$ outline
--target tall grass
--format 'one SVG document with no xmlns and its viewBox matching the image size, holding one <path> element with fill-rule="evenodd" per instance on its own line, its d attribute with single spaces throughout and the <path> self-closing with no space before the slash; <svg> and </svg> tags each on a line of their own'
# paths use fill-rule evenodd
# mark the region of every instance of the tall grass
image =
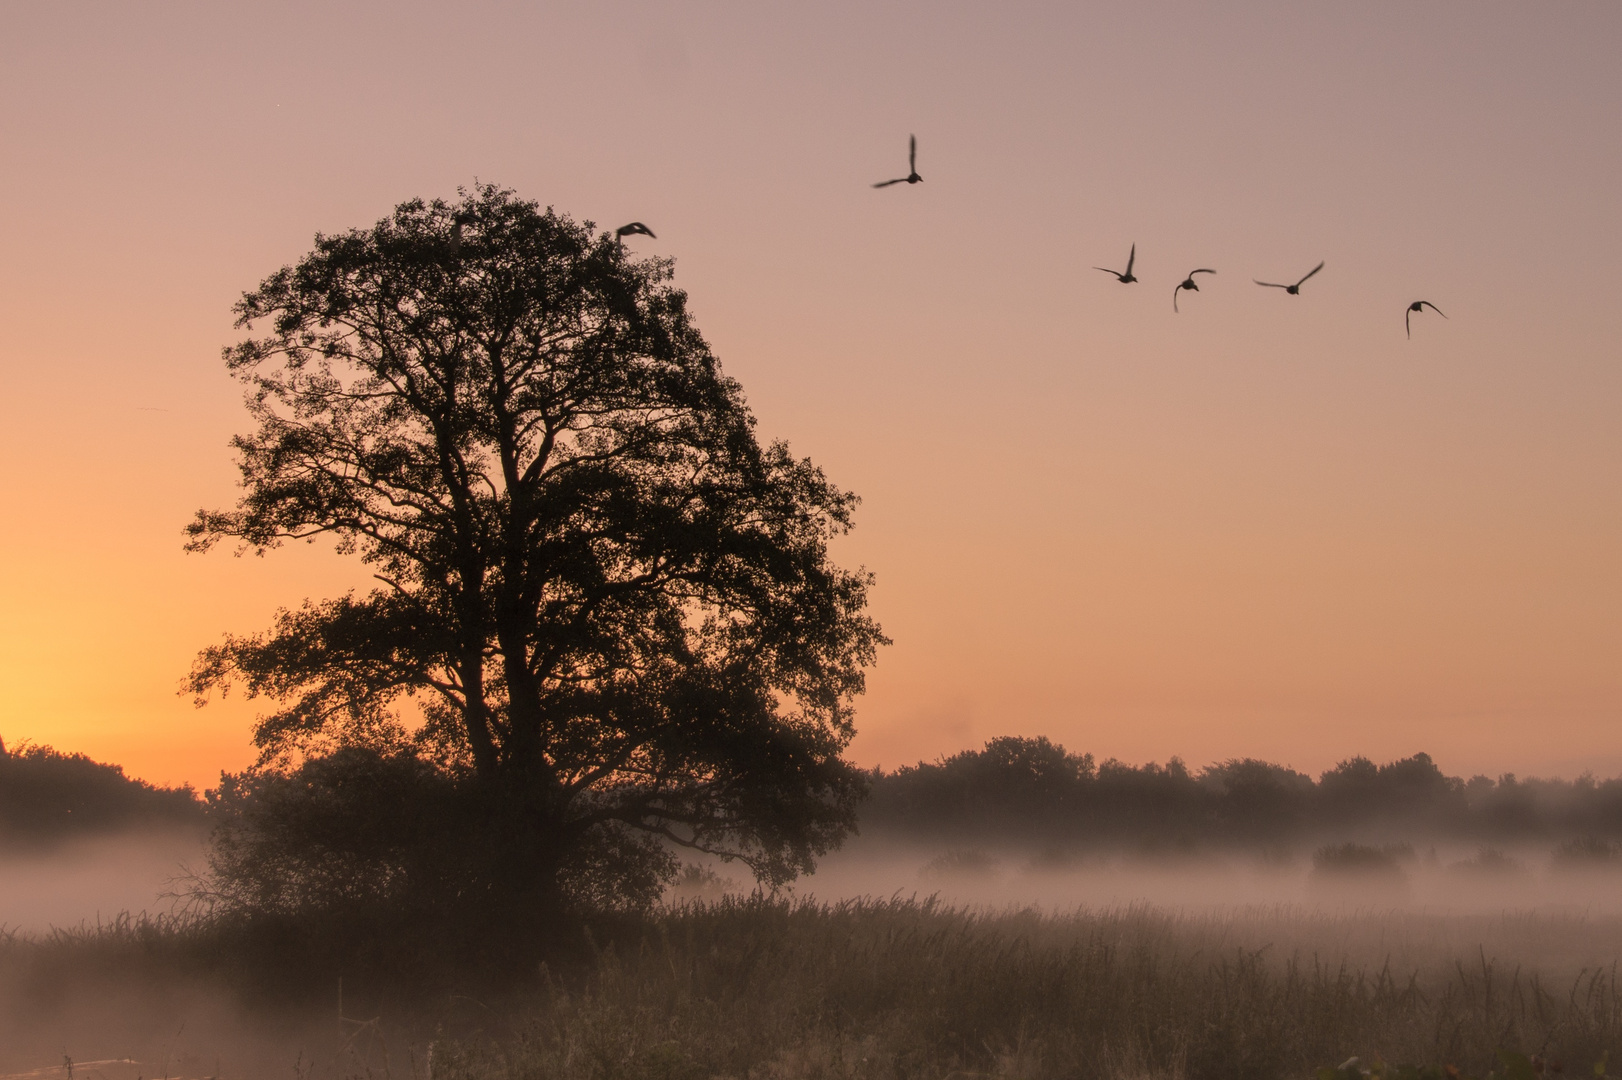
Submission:
<svg viewBox="0 0 1622 1080">
<path fill-rule="evenodd" d="M 1255 1078 L 1300 1076 L 1347 1058 L 1456 1063 L 1472 1074 L 1487 1073 L 1497 1048 L 1534 1052 L 1585 1064 L 1622 1049 L 1622 1017 L 1613 968 L 1535 971 L 1536 956 L 1501 962 L 1482 947 L 1471 955 L 1445 954 L 1410 936 L 1406 953 L 1363 966 L 1332 944 L 1337 936 L 1395 940 L 1405 933 L 1277 912 L 1206 918 L 1181 917 L 1146 909 L 1049 917 L 1032 911 L 989 913 L 953 909 L 927 901 L 857 901 L 831 905 L 758 898 L 682 907 L 653 920 L 641 934 L 604 944 L 582 977 L 553 977 L 513 1032 L 436 1046 L 434 1078 L 637 1080 L 946 1077 L 950 1076 Z M 1505 923 L 1499 936 L 1541 932 Z M 1292 948 L 1261 943 L 1279 937 L 1296 941 Z M 1315 955 L 1302 945 L 1315 941 L 1330 948 Z"/>
<path fill-rule="evenodd" d="M 906 1078 L 1303 1078 L 1355 1055 L 1367 1061 L 1450 1063 L 1480 1077 L 1499 1048 L 1561 1060 L 1575 1076 L 1606 1054 L 1622 1061 L 1622 1012 L 1614 960 L 1622 954 L 1622 921 L 1545 914 L 1463 917 L 1391 912 L 1324 916 L 1289 907 L 1186 916 L 1146 907 L 1064 914 L 955 908 L 929 900 L 863 900 L 832 904 L 758 897 L 676 907 L 641 919 L 622 917 L 595 923 L 584 944 L 522 974 L 464 959 L 452 968 L 399 963 L 341 983 L 305 949 L 273 951 L 264 940 L 207 920 L 129 920 L 38 937 L 0 935 L 0 1056 L 18 1070 L 49 1064 L 61 1055 L 168 1060 L 180 1044 L 201 1063 L 183 1075 L 251 1076 L 366 1077 L 387 1080 L 902 1080 Z M 434 943 L 403 935 L 392 946 L 405 954 Z M 3 1045 L 27 1035 L 34 1049 Z"/>
</svg>

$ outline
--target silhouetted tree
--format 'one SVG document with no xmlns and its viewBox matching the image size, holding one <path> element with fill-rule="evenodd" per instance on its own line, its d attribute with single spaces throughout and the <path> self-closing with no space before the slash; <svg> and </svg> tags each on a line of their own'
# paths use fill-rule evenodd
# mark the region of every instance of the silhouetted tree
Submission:
<svg viewBox="0 0 1622 1080">
<path fill-rule="evenodd" d="M 1345 823 L 1391 821 L 1404 823 L 1408 829 L 1445 829 L 1455 827 L 1467 811 L 1463 781 L 1445 776 L 1426 753 L 1377 766 L 1364 756 L 1346 760 L 1320 776 L 1319 793 L 1320 815 L 1324 821 Z"/>
<path fill-rule="evenodd" d="M 1303 826 L 1314 787 L 1311 777 L 1288 768 L 1253 758 L 1231 760 L 1207 767 L 1200 773 L 1200 781 L 1220 796 L 1218 816 L 1229 835 L 1250 840 L 1276 841 L 1289 838 Z"/>
<path fill-rule="evenodd" d="M 848 527 L 856 500 L 778 442 L 762 446 L 738 385 L 720 372 L 663 260 L 633 258 L 609 236 L 487 185 L 453 203 L 409 201 L 371 229 L 317 237 L 313 252 L 269 277 L 235 306 L 239 326 L 265 329 L 225 352 L 258 430 L 235 438 L 245 495 L 234 512 L 201 512 L 188 530 L 194 551 L 231 538 L 256 551 L 326 535 L 371 567 L 382 587 L 281 612 L 268 634 L 229 638 L 201 654 L 189 681 L 199 698 L 238 682 L 281 703 L 255 727 L 261 773 L 287 771 L 337 748 L 369 748 L 372 759 L 342 758 L 383 790 L 450 776 L 467 794 L 464 809 L 443 814 L 451 832 L 477 833 L 491 892 L 541 911 L 577 889 L 592 859 L 609 857 L 633 892 L 674 868 L 669 844 L 739 858 L 772 883 L 806 870 L 851 828 L 865 777 L 840 757 L 852 734 L 852 704 L 883 635 L 864 611 L 869 577 L 833 565 L 825 544 Z M 240 810 L 256 789 L 299 819 L 297 788 L 249 778 L 230 794 Z M 333 838 L 355 868 L 403 858 L 352 834 Z M 247 811 L 235 815 L 239 854 L 275 832 Z"/>
<path fill-rule="evenodd" d="M 983 750 L 966 750 L 935 762 L 904 767 L 891 774 L 875 773 L 872 801 L 863 809 L 864 818 L 885 825 L 927 821 L 929 829 L 950 832 L 961 838 L 992 837 L 1013 831 L 1029 836 L 1069 832 L 1079 811 L 1095 769 L 1092 755 L 1072 755 L 1045 737 L 1000 736 L 989 741 Z"/>
</svg>

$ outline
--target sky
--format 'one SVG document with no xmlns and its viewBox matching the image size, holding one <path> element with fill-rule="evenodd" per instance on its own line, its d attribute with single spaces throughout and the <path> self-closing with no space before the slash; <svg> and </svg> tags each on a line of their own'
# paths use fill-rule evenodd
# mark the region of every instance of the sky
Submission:
<svg viewBox="0 0 1622 1080">
<path fill-rule="evenodd" d="M 208 784 L 250 762 L 253 703 L 232 698 L 197 709 L 178 687 L 200 647 L 266 626 L 275 609 L 366 583 L 357 566 L 317 546 L 262 557 L 183 553 L 181 529 L 199 508 L 232 505 L 236 475 L 227 440 L 248 421 L 220 358 L 238 295 L 309 249 L 314 234 L 370 225 L 400 201 L 491 181 L 604 228 L 639 219 L 659 234 L 635 250 L 673 258 L 701 330 L 747 395 L 764 437 L 785 439 L 864 501 L 836 557 L 877 575 L 871 606 L 890 636 L 859 705 L 854 760 L 893 768 L 1017 733 L 1132 762 L 1262 757 L 1315 773 L 1358 753 L 1383 761 L 1426 750 L 1451 774 L 1622 775 L 1622 317 L 1615 265 L 1622 235 L 1622 4 L 1520 3 L 664 3 L 0 3 L 0 678 L 0 737 L 85 752 L 154 782 Z M 1218 270 L 1172 312 L 1171 289 L 1194 266 Z M 903 175 L 911 132 L 924 182 L 874 190 L 872 182 Z M 1251 282 L 1294 280 L 1322 259 L 1327 266 L 1294 297 Z M 1092 267 L 1119 267 L 1136 243 L 1138 284 L 1122 285 Z M 1432 300 L 1448 317 L 1424 313 L 1404 337 L 1404 306 Z"/>
</svg>

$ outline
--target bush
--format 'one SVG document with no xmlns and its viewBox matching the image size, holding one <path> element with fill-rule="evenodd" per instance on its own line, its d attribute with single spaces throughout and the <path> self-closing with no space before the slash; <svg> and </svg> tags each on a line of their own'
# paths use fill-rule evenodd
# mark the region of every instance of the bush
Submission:
<svg viewBox="0 0 1622 1080">
<path fill-rule="evenodd" d="M 920 869 L 919 878 L 926 883 L 963 878 L 984 879 L 992 877 L 997 869 L 997 861 L 986 853 L 977 849 L 952 849 L 930 861 Z"/>
<path fill-rule="evenodd" d="M 1400 861 L 1403 855 L 1412 856 L 1412 848 L 1407 844 L 1376 847 L 1350 843 L 1320 847 L 1313 853 L 1313 871 L 1322 874 L 1352 874 L 1390 877 L 1403 875 Z"/>
<path fill-rule="evenodd" d="M 1309 877 L 1309 890 L 1324 899 L 1332 898 L 1377 902 L 1400 897 L 1408 891 L 1409 881 L 1401 863 L 1405 859 L 1412 859 L 1412 847 L 1405 845 L 1375 847 L 1351 843 L 1321 847 L 1314 852 L 1312 872 Z"/>
<path fill-rule="evenodd" d="M 657 844 L 607 822 L 596 826 L 563 867 L 559 882 L 534 882 L 524 875 L 539 863 L 517 848 L 528 834 L 508 820 L 514 804 L 469 776 L 446 770 L 410 752 L 383 753 L 365 748 L 345 748 L 285 770 L 269 769 L 225 777 L 209 798 L 214 830 L 208 873 L 193 893 L 216 914 L 231 919 L 287 921 L 336 920 L 359 927 L 428 928 L 469 945 L 530 938 L 573 914 L 609 910 L 648 910 L 674 875 L 674 859 Z M 561 885 L 567 906 L 561 910 L 536 899 L 555 895 L 553 885 Z"/>
<path fill-rule="evenodd" d="M 1480 878 L 1499 878 L 1519 876 L 1525 873 L 1525 869 L 1520 863 L 1494 848 L 1484 846 L 1472 858 L 1451 865 L 1448 869 L 1451 873 Z"/>
<path fill-rule="evenodd" d="M 1613 843 L 1591 836 L 1581 839 L 1569 841 L 1555 849 L 1552 861 L 1553 868 L 1560 871 L 1622 870 L 1622 843 Z"/>
</svg>

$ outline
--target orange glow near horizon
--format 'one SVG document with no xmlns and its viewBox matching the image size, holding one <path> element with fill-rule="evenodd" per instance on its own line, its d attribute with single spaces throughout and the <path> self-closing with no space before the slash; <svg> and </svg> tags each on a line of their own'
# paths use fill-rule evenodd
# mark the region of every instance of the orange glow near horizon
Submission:
<svg viewBox="0 0 1622 1080">
<path fill-rule="evenodd" d="M 307 249 L 313 233 L 369 225 L 407 197 L 449 196 L 478 177 L 606 227 L 639 218 L 659 234 L 634 250 L 673 258 L 702 330 L 749 397 L 764 438 L 782 438 L 864 499 L 839 558 L 875 571 L 874 610 L 891 637 L 859 706 L 855 760 L 895 767 L 1019 733 L 1130 761 L 1258 756 L 1316 773 L 1358 753 L 1383 761 L 1425 750 L 1450 774 L 1622 775 L 1622 306 L 1613 295 L 1622 169 L 1622 8 L 1593 1 L 1532 10 L 1508 3 L 1318 7 L 1248 1 L 1234 5 L 829 5 L 781 11 L 717 4 L 486 6 L 453 20 L 430 6 L 37 6 L 11 13 L 0 51 L 0 190 L 10 211 L 0 269 L 0 733 L 123 764 L 133 776 L 203 786 L 250 762 L 252 704 L 233 698 L 198 710 L 176 691 L 196 652 L 225 633 L 262 630 L 277 607 L 366 585 L 365 571 L 315 545 L 246 558 L 182 553 L 180 530 L 198 508 L 235 500 L 230 438 L 247 420 L 220 360 L 236 295 Z M 872 190 L 900 166 L 915 131 L 923 183 Z M 1219 270 L 1171 313 L 1171 287 L 1195 265 Z M 1294 297 L 1250 283 L 1298 277 L 1322 258 L 1327 266 Z M 1421 296 L 1444 309 L 1403 337 L 1403 306 Z M 1139 284 L 1124 286 L 1091 268 L 1120 265 L 1135 242 Z"/>
</svg>

